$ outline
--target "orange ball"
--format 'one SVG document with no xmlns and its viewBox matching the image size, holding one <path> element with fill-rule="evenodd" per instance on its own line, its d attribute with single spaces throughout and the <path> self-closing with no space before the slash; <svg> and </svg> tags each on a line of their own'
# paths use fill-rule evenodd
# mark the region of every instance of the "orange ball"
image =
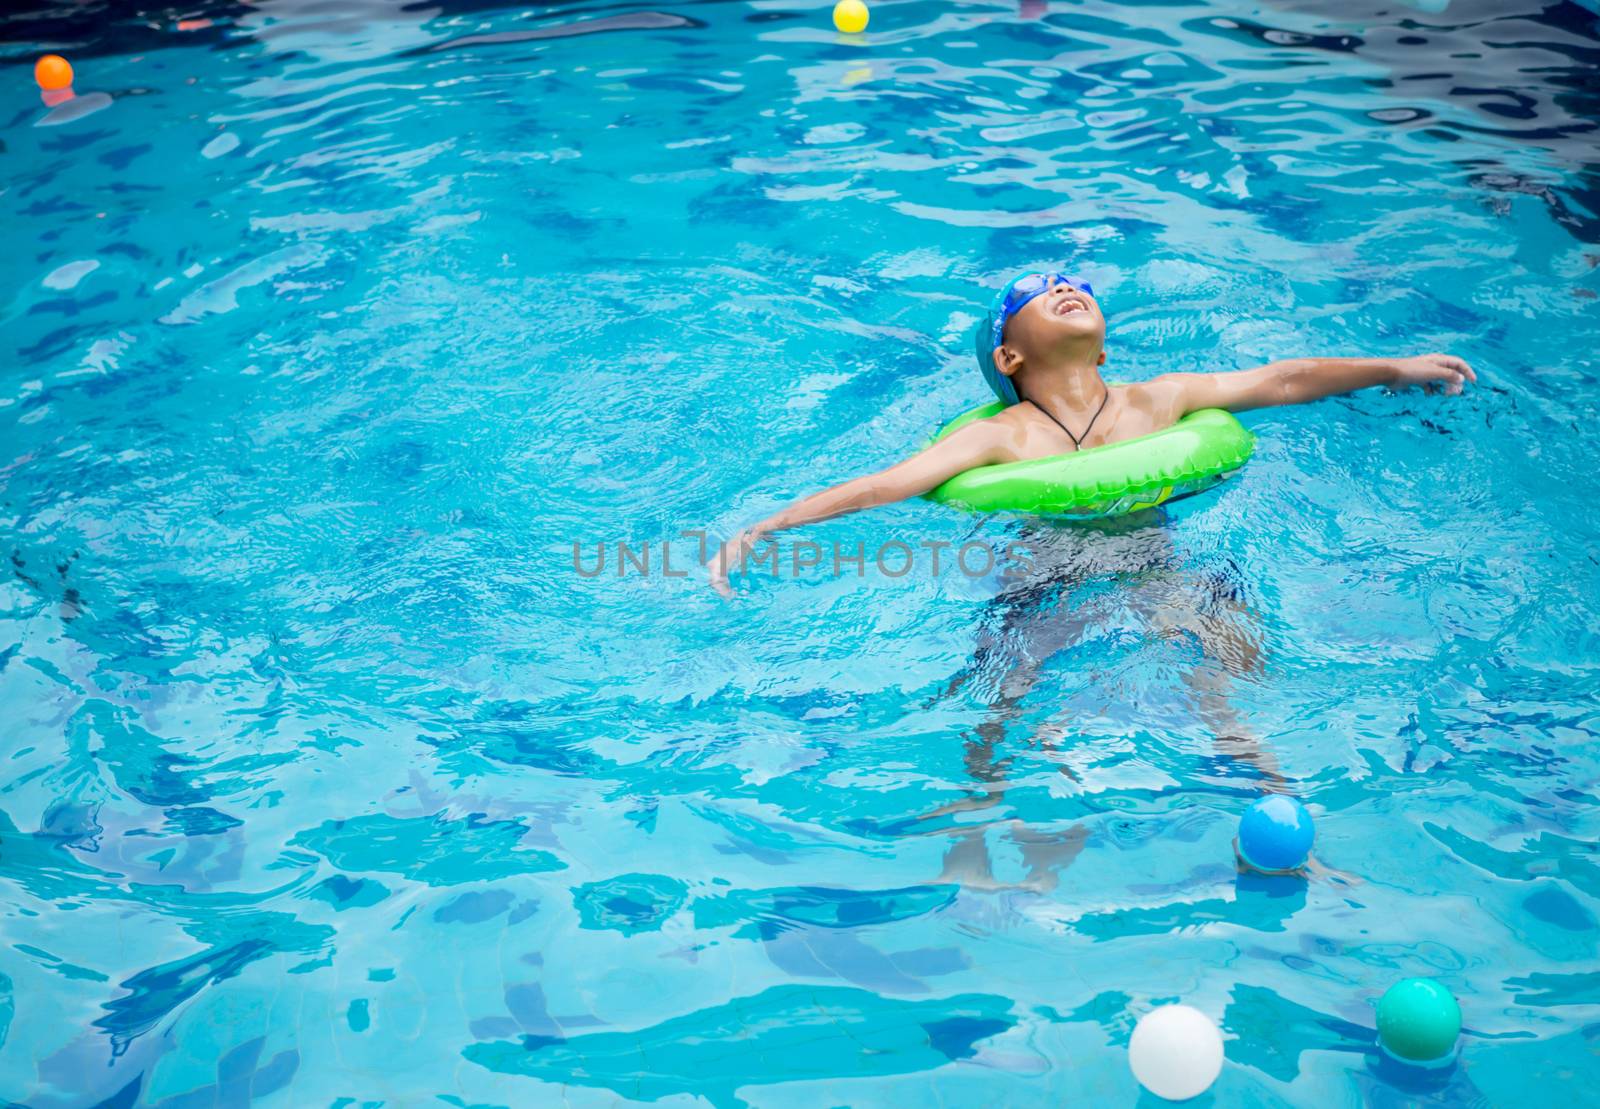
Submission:
<svg viewBox="0 0 1600 1109">
<path fill-rule="evenodd" d="M 48 54 L 39 58 L 35 66 L 34 73 L 36 81 L 40 88 L 46 90 L 64 89 L 71 85 L 73 78 L 73 69 L 66 59 L 58 55 Z"/>
</svg>

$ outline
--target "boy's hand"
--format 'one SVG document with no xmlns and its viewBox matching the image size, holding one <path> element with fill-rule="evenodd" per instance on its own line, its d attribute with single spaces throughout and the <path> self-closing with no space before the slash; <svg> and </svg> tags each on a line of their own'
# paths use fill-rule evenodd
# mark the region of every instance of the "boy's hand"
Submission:
<svg viewBox="0 0 1600 1109">
<path fill-rule="evenodd" d="M 743 557 L 754 544 L 755 536 L 751 531 L 743 531 L 724 543 L 709 565 L 711 587 L 726 599 L 732 599 L 734 595 L 729 579 L 731 568 L 740 563 Z"/>
<path fill-rule="evenodd" d="M 1437 393 L 1442 388 L 1447 395 L 1459 395 L 1465 382 L 1476 382 L 1476 375 L 1472 367 L 1461 358 L 1449 354 L 1434 353 L 1395 361 L 1394 388 L 1421 386 L 1429 394 Z"/>
</svg>

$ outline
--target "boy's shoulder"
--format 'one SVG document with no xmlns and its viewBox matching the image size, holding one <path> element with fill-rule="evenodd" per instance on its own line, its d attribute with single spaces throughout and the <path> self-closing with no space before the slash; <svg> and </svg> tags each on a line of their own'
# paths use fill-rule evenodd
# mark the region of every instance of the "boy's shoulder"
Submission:
<svg viewBox="0 0 1600 1109">
<path fill-rule="evenodd" d="M 1120 392 L 1120 399 L 1130 406 L 1143 408 L 1164 406 L 1180 387 L 1179 374 L 1163 374 L 1144 381 L 1121 384 L 1113 387 Z"/>
<path fill-rule="evenodd" d="M 1176 418 L 1176 409 L 1182 406 L 1185 374 L 1167 373 L 1144 381 L 1118 386 L 1122 391 L 1122 400 L 1126 406 L 1149 414 L 1155 421 L 1169 423 Z"/>
</svg>

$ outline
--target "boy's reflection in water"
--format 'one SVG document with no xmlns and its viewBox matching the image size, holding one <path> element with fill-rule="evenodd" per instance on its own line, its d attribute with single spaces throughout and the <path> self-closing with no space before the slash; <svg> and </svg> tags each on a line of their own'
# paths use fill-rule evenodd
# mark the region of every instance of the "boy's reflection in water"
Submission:
<svg viewBox="0 0 1600 1109">
<path fill-rule="evenodd" d="M 1006 888 L 995 879 L 984 835 L 988 828 L 1003 822 L 1020 850 L 1028 874 L 1021 886 L 1044 892 L 1057 886 L 1060 871 L 1081 852 L 1089 830 L 1081 822 L 1063 831 L 1038 831 L 1019 818 L 975 824 L 949 824 L 940 818 L 1000 806 L 1010 785 L 1006 776 L 1015 755 L 1005 753 L 1006 727 L 1022 716 L 1022 704 L 1053 657 L 1086 643 L 1106 628 L 1132 629 L 1143 638 L 1189 639 L 1199 648 L 1200 660 L 1183 668 L 1181 675 L 1188 697 L 1222 753 L 1253 767 L 1264 791 L 1286 791 L 1288 786 L 1272 756 L 1241 720 L 1228 695 L 1236 682 L 1248 681 L 1261 673 L 1260 621 L 1245 599 L 1236 567 L 1198 571 L 1184 566 L 1174 548 L 1160 509 L 1117 520 L 1068 524 L 1029 520 L 1014 543 L 1032 556 L 1009 571 L 1003 590 L 989 603 L 972 659 L 935 700 L 949 697 L 970 683 L 988 685 L 992 691 L 987 714 L 966 741 L 965 768 L 978 784 L 968 797 L 923 814 L 915 823 L 933 822 L 921 832 L 952 836 L 940 880 L 974 888 Z M 1028 738 L 1054 751 L 1069 729 L 1053 719 Z"/>
</svg>

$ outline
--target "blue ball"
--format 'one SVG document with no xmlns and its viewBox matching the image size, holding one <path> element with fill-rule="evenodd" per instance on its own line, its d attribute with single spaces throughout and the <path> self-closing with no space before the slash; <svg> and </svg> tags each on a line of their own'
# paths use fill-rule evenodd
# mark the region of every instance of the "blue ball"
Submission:
<svg viewBox="0 0 1600 1109">
<path fill-rule="evenodd" d="M 1311 815 L 1299 801 L 1285 795 L 1269 795 L 1251 805 L 1241 817 L 1238 838 L 1238 850 L 1245 862 L 1259 870 L 1270 871 L 1286 871 L 1300 867 L 1308 857 L 1314 838 L 1314 825 Z"/>
</svg>

